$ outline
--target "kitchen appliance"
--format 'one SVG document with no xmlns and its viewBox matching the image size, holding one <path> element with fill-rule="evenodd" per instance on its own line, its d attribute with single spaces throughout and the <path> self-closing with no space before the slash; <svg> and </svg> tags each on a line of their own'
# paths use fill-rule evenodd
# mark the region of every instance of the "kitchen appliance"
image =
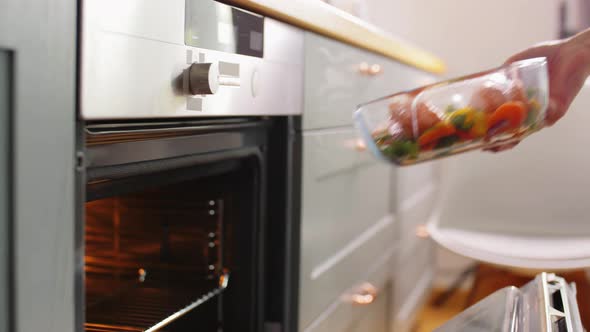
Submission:
<svg viewBox="0 0 590 332">
<path fill-rule="evenodd" d="M 118 1 L 87 0 L 81 2 L 81 78 L 80 83 L 81 117 L 87 120 L 114 119 L 146 119 L 184 117 L 286 115 L 299 115 L 302 109 L 303 49 L 303 32 L 274 20 L 213 1 L 190 0 Z"/>
<path fill-rule="evenodd" d="M 78 331 L 259 331 L 263 330 L 296 331 L 297 314 L 298 234 L 300 151 L 299 125 L 302 95 L 302 32 L 268 18 L 214 1 L 108 1 L 88 0 L 81 3 L 80 104 L 78 127 L 78 166 L 80 195 L 77 236 L 76 327 Z"/>
<path fill-rule="evenodd" d="M 468 331 L 483 331 L 520 332 L 545 331 L 549 332 L 572 331 L 583 331 L 577 305 L 575 284 L 570 284 L 564 279 L 551 273 L 541 273 L 528 283 L 519 289 L 515 287 L 508 287 L 497 291 L 461 313 L 451 320 L 435 330 L 435 332 Z"/>
</svg>

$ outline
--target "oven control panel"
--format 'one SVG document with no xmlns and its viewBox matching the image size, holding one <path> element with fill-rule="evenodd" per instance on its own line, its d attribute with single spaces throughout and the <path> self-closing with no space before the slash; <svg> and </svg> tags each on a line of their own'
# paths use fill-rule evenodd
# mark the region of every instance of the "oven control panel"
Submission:
<svg viewBox="0 0 590 332">
<path fill-rule="evenodd" d="M 82 7 L 81 93 L 80 116 L 88 120 L 239 116 L 286 115 L 301 114 L 303 105 L 303 31 L 280 22 L 213 1 L 155 0 L 148 1 L 86 0 Z"/>
</svg>

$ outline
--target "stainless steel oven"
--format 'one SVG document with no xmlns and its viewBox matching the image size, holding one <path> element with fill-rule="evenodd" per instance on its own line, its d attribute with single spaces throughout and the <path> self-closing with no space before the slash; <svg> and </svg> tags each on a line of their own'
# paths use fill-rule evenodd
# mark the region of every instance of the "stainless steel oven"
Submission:
<svg viewBox="0 0 590 332">
<path fill-rule="evenodd" d="M 76 327 L 80 331 L 94 332 L 119 331 L 297 331 L 299 183 L 301 141 L 298 131 L 302 106 L 303 42 L 301 31 L 264 17 L 214 1 L 207 0 L 141 1 L 86 0 L 81 2 L 79 71 L 78 174 L 80 193 L 77 233 Z"/>
<path fill-rule="evenodd" d="M 302 109 L 303 51 L 303 32 L 285 24 L 210 0 L 154 0 L 148 1 L 86 0 L 81 2 L 81 117 L 88 120 L 109 119 L 145 119 L 185 117 L 284 115 L 299 115 Z"/>
</svg>

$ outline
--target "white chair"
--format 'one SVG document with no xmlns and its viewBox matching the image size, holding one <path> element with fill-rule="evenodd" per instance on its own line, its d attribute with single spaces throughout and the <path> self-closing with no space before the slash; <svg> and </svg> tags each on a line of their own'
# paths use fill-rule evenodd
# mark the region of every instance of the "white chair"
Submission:
<svg viewBox="0 0 590 332">
<path fill-rule="evenodd" d="M 483 262 L 518 269 L 553 271 L 590 268 L 590 86 L 588 82 L 573 104 L 568 114 L 559 123 L 528 138 L 512 151 L 495 154 L 471 153 L 451 158 L 443 163 L 442 179 L 437 206 L 428 226 L 429 233 L 435 241 L 444 247 L 461 255 Z"/>
</svg>

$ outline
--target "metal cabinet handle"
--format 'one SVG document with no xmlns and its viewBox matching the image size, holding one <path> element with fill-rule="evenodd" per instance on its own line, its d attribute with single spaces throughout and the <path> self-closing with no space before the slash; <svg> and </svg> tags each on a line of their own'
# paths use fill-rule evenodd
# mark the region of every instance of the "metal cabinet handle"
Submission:
<svg viewBox="0 0 590 332">
<path fill-rule="evenodd" d="M 427 226 L 422 224 L 421 224 L 417 226 L 416 225 L 415 234 L 418 238 L 425 239 L 429 238 L 430 237 L 430 233 Z"/>
<path fill-rule="evenodd" d="M 361 285 L 359 292 L 355 293 L 351 295 L 351 300 L 354 304 L 361 305 L 368 305 L 374 302 L 378 294 L 378 290 L 371 284 L 367 282 Z"/>
<path fill-rule="evenodd" d="M 362 152 L 366 151 L 367 147 L 365 143 L 362 139 L 358 139 L 355 141 L 355 145 L 354 147 L 356 151 Z"/>
<path fill-rule="evenodd" d="M 381 73 L 382 73 L 382 66 L 378 64 L 370 64 L 366 62 L 361 62 L 359 65 L 359 72 L 363 75 L 371 76 L 375 76 Z"/>
</svg>

